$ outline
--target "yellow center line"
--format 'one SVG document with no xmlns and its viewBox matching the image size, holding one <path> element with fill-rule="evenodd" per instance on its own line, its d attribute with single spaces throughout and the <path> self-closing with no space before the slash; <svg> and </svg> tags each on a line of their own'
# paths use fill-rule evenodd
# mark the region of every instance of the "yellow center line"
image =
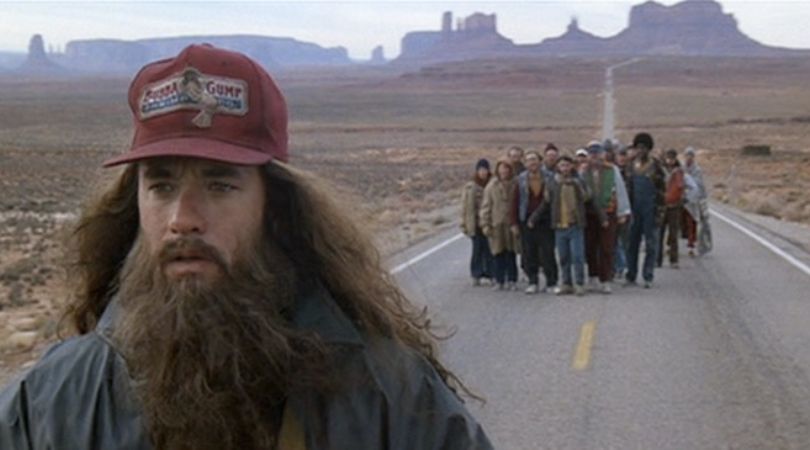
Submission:
<svg viewBox="0 0 810 450">
<path fill-rule="evenodd" d="M 580 337 L 573 360 L 573 369 L 579 371 L 584 370 L 589 366 L 591 351 L 595 329 L 596 321 L 588 321 L 582 327 Z"/>
</svg>

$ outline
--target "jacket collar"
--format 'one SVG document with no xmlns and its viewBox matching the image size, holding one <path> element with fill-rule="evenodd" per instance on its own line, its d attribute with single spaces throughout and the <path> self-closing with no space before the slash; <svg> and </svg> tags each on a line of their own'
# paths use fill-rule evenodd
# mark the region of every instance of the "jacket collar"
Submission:
<svg viewBox="0 0 810 450">
<path fill-rule="evenodd" d="M 341 309 L 329 291 L 319 283 L 315 283 L 310 288 L 299 289 L 299 293 L 291 314 L 291 323 L 298 329 L 302 331 L 312 331 L 321 337 L 325 343 L 334 344 L 343 344 L 363 346 L 363 340 L 357 328 Z"/>
<path fill-rule="evenodd" d="M 364 346 L 362 338 L 357 328 L 341 309 L 327 289 L 318 282 L 299 288 L 297 298 L 290 315 L 290 321 L 295 328 L 302 331 L 309 331 L 319 335 L 325 343 Z M 107 306 L 97 324 L 96 331 L 103 339 L 112 344 L 112 334 L 117 316 L 120 312 L 120 306 L 115 296 Z"/>
</svg>

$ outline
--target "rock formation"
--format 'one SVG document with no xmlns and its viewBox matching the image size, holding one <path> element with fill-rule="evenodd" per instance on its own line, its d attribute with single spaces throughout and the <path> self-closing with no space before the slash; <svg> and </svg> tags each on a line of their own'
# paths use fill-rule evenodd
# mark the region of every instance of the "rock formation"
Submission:
<svg viewBox="0 0 810 450">
<path fill-rule="evenodd" d="M 17 68 L 14 72 L 21 75 L 36 77 L 47 77 L 63 75 L 67 73 L 65 69 L 51 60 L 45 52 L 44 40 L 40 34 L 34 34 L 29 42 L 28 53 L 26 59 L 22 65 Z"/>
<path fill-rule="evenodd" d="M 441 31 L 420 31 L 406 34 L 402 41 L 402 52 L 397 61 L 401 63 L 416 64 L 506 56 L 574 55 L 578 56 L 645 55 L 746 56 L 774 56 L 809 55 L 808 51 L 771 47 L 758 43 L 741 32 L 733 15 L 724 12 L 720 3 L 714 0 L 685 0 L 669 7 L 650 0 L 631 9 L 628 27 L 615 36 L 602 38 L 581 29 L 574 18 L 563 35 L 546 39 L 537 44 L 517 45 L 497 32 L 496 16 L 477 13 L 459 21 L 456 30 L 449 29 L 453 16 L 448 12 L 443 14 Z"/>
<path fill-rule="evenodd" d="M 475 13 L 459 21 L 455 30 L 449 29 L 452 22 L 452 13 L 446 11 L 442 17 L 442 27 L 440 31 L 422 31 L 409 33 L 404 36 L 401 42 L 401 52 L 398 61 L 439 61 L 467 59 L 485 56 L 495 56 L 502 52 L 508 52 L 515 46 L 513 42 L 500 34 L 497 30 L 497 16 L 493 14 L 488 15 L 480 13 Z"/>
<path fill-rule="evenodd" d="M 529 49 L 532 49 L 539 52 L 552 53 L 556 55 L 568 55 L 581 53 L 585 49 L 590 52 L 597 52 L 604 51 L 606 44 L 606 40 L 580 29 L 577 18 L 572 18 L 565 33 L 558 37 L 545 39 L 542 43 L 534 46 L 525 46 Z"/>
<path fill-rule="evenodd" d="M 609 46 L 615 51 L 621 50 L 634 53 L 750 56 L 768 53 L 768 48 L 751 39 L 740 31 L 736 19 L 730 14 L 724 13 L 720 4 L 713 0 L 686 0 L 669 7 L 651 1 L 632 7 L 630 14 L 629 26 L 617 35 L 609 39 Z"/>
<path fill-rule="evenodd" d="M 375 64 L 384 64 L 386 61 L 384 54 L 384 50 L 383 46 L 378 46 L 373 49 L 371 56 L 370 63 Z"/>
<path fill-rule="evenodd" d="M 111 73 L 132 74 L 148 62 L 172 56 L 191 43 L 209 43 L 216 46 L 242 52 L 250 56 L 269 69 L 274 70 L 288 67 L 326 65 L 342 65 L 351 63 L 346 49 L 342 47 L 324 48 L 315 44 L 284 38 L 244 35 L 233 36 L 189 36 L 170 38 L 159 38 L 130 41 L 103 39 L 69 41 L 59 62 L 77 72 L 90 73 Z"/>
</svg>

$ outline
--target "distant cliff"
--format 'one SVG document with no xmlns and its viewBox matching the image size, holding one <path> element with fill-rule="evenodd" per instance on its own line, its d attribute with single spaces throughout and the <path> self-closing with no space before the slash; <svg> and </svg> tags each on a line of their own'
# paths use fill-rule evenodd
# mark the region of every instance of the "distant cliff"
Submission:
<svg viewBox="0 0 810 450">
<path fill-rule="evenodd" d="M 601 38 L 581 29 L 574 18 L 563 35 L 546 39 L 536 44 L 517 45 L 497 32 L 494 15 L 475 14 L 459 22 L 457 29 L 452 29 L 452 13 L 443 13 L 441 31 L 418 31 L 406 34 L 401 42 L 402 52 L 396 62 L 420 65 L 426 63 L 506 56 L 574 55 L 580 56 L 643 55 L 748 56 L 773 56 L 810 55 L 809 50 L 795 50 L 766 46 L 750 38 L 741 32 L 733 15 L 724 12 L 721 5 L 714 0 L 687 0 L 668 7 L 650 0 L 631 9 L 628 27 L 613 37 Z"/>
<path fill-rule="evenodd" d="M 730 14 L 724 13 L 720 4 L 713 0 L 687 0 L 669 7 L 651 1 L 632 7 L 628 27 L 617 35 L 607 40 L 612 51 L 618 52 L 695 55 L 761 56 L 783 52 L 783 50 L 765 46 L 753 40 L 740 31 L 736 19 Z"/>
<path fill-rule="evenodd" d="M 421 62 L 466 59 L 498 55 L 512 50 L 516 47 L 513 42 L 500 34 L 497 30 L 497 18 L 495 14 L 488 15 L 477 13 L 458 21 L 456 27 L 452 28 L 452 14 L 448 12 L 443 14 L 441 31 L 419 31 L 406 34 L 401 43 L 401 52 L 398 61 L 416 61 Z"/>
<path fill-rule="evenodd" d="M 78 72 L 103 73 L 122 73 L 131 74 L 148 62 L 172 56 L 191 43 L 209 43 L 216 46 L 243 52 L 270 69 L 275 69 L 298 66 L 331 65 L 339 65 L 352 63 L 344 47 L 328 48 L 290 38 L 283 38 L 243 35 L 233 36 L 189 36 L 170 38 L 160 38 L 129 41 L 104 39 L 71 41 L 66 45 L 65 52 L 57 60 L 61 65 Z"/>
</svg>

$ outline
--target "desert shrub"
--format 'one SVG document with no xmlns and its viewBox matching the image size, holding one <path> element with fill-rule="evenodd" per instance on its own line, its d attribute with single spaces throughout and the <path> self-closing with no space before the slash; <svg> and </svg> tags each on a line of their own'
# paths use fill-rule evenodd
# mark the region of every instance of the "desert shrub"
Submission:
<svg viewBox="0 0 810 450">
<path fill-rule="evenodd" d="M 781 214 L 783 205 L 778 196 L 771 192 L 760 190 L 753 190 L 744 193 L 740 199 L 740 205 L 742 208 L 758 214 L 778 218 L 782 218 Z"/>
<path fill-rule="evenodd" d="M 771 147 L 768 145 L 747 145 L 743 147 L 741 152 L 742 156 L 771 156 Z"/>
</svg>

